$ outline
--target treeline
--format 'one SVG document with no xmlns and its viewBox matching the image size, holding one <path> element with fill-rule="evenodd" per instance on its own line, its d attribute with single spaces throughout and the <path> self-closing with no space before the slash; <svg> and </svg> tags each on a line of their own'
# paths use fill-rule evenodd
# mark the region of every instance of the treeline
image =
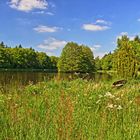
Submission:
<svg viewBox="0 0 140 140">
<path fill-rule="evenodd" d="M 13 48 L 6 46 L 2 41 L 0 44 L 0 68 L 9 69 L 45 69 L 57 71 L 57 67 L 58 57 L 52 56 L 51 57 L 47 56 L 47 54 L 43 52 L 38 52 L 31 48 L 24 48 L 20 45 Z"/>
<path fill-rule="evenodd" d="M 140 68 L 140 40 L 139 36 L 137 36 L 132 40 L 130 40 L 128 36 L 125 35 L 120 38 L 118 38 L 117 43 L 117 47 L 114 51 L 114 52 L 107 54 L 102 58 L 100 59 L 99 57 L 95 58 L 95 66 L 97 70 L 107 70 L 105 71 L 111 70 L 116 71 L 118 76 L 123 77 L 136 77 Z"/>
<path fill-rule="evenodd" d="M 93 53 L 90 48 L 84 45 L 78 45 L 77 43 L 71 42 L 67 43 L 65 47 L 63 49 L 60 58 L 53 56 L 49 57 L 46 53 L 42 52 L 38 52 L 31 48 L 24 48 L 20 45 L 13 48 L 9 47 L 8 47 L 2 42 L 0 45 L 0 68 L 9 69 L 47 69 L 51 71 L 56 70 L 54 71 L 65 72 L 94 72 L 95 70 L 95 63 Z"/>
<path fill-rule="evenodd" d="M 110 70 L 116 71 L 119 76 L 122 77 L 136 77 L 138 72 L 140 69 L 140 40 L 139 36 L 137 36 L 132 40 L 130 40 L 127 36 L 123 36 L 117 40 L 117 46 L 115 50 L 111 53 L 105 54 L 101 59 L 98 57 L 94 58 L 93 52 L 91 50 L 88 46 L 82 45 L 78 45 L 77 43 L 71 42 L 67 43 L 65 47 L 63 49 L 60 57 L 59 58 L 54 56 L 49 57 L 46 53 L 40 52 L 38 52 L 31 48 L 24 48 L 20 45 L 15 47 L 15 48 L 8 47 L 2 42 L 0 45 L 0 68 L 15 69 L 47 69 L 51 71 L 56 70 L 60 72 L 93 72 L 101 70 L 109 71 Z"/>
</svg>

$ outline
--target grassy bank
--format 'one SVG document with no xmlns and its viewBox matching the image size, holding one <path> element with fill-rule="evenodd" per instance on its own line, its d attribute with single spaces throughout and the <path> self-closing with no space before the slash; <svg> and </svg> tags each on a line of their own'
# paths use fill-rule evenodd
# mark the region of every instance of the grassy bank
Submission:
<svg viewBox="0 0 140 140">
<path fill-rule="evenodd" d="M 8 92 L 10 93 L 4 93 L 1 89 L 0 98 L 0 139 L 5 140 L 138 140 L 140 135 L 140 85 L 139 81 L 133 81 L 129 82 L 123 87 L 119 89 L 112 88 L 112 82 L 103 82 L 95 83 L 90 81 L 86 81 L 80 79 L 69 82 L 65 81 L 53 81 L 45 83 L 40 83 L 36 85 L 31 84 L 25 88 L 15 89 Z"/>
</svg>

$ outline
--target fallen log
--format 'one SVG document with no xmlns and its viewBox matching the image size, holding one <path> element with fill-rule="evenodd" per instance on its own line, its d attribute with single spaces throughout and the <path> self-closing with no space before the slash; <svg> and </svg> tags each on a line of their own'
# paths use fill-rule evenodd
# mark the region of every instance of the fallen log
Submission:
<svg viewBox="0 0 140 140">
<path fill-rule="evenodd" d="M 114 86 L 112 87 L 117 87 L 117 88 L 121 87 L 128 82 L 126 81 L 128 80 L 118 80 L 120 81 L 115 81 L 112 85 Z"/>
</svg>

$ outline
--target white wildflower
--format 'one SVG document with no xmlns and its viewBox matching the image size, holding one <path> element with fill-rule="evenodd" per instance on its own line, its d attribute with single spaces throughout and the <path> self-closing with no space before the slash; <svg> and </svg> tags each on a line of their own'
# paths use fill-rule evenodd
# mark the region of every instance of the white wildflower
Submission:
<svg viewBox="0 0 140 140">
<path fill-rule="evenodd" d="M 119 101 L 120 100 L 119 96 L 117 99 L 116 97 L 116 101 Z"/>
<path fill-rule="evenodd" d="M 104 95 L 105 97 L 114 98 L 116 96 L 113 95 L 109 92 L 108 92 Z"/>
<path fill-rule="evenodd" d="M 107 108 L 113 109 L 114 108 L 113 104 L 109 104 L 108 103 Z"/>
<path fill-rule="evenodd" d="M 100 95 L 99 94 L 99 98 L 102 98 L 104 96 Z"/>
<path fill-rule="evenodd" d="M 123 109 L 121 105 L 120 105 L 116 108 L 119 110 Z"/>
<path fill-rule="evenodd" d="M 134 102 L 132 101 L 129 102 L 130 104 Z"/>
</svg>

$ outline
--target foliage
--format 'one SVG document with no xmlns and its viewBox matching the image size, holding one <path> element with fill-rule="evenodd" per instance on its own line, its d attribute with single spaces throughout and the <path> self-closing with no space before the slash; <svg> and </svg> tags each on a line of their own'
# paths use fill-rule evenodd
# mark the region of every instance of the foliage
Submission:
<svg viewBox="0 0 140 140">
<path fill-rule="evenodd" d="M 137 63 L 138 61 L 136 57 L 137 53 L 140 53 L 137 48 L 135 43 L 137 42 L 133 41 L 130 41 L 128 37 L 123 35 L 121 39 L 118 39 L 118 46 L 116 50 L 114 56 L 115 56 L 114 58 L 116 59 L 114 59 L 117 72 L 119 76 L 127 78 L 130 77 L 135 77 L 137 74 Z"/>
<path fill-rule="evenodd" d="M 51 66 L 51 61 L 50 57 L 45 54 L 47 53 L 41 52 L 37 52 L 37 59 L 39 64 L 39 68 L 43 69 L 48 68 L 52 67 Z"/>
<path fill-rule="evenodd" d="M 49 70 L 53 69 L 57 69 L 57 62 L 49 57 L 46 53 L 40 52 L 36 52 L 34 49 L 30 48 L 24 48 L 20 45 L 15 47 L 16 48 L 12 48 L 5 46 L 3 42 L 1 43 L 0 44 L 0 68 L 21 69 L 51 69 Z"/>
<path fill-rule="evenodd" d="M 53 56 L 50 57 L 51 62 L 52 66 L 51 64 L 51 69 L 57 69 L 57 65 L 59 60 L 59 57 Z"/>
<path fill-rule="evenodd" d="M 62 51 L 62 53 L 58 63 L 58 70 L 61 72 L 93 72 L 95 67 L 93 54 L 91 50 L 87 46 L 81 45 L 81 46 L 75 43 L 71 42 L 67 44 Z"/>
<path fill-rule="evenodd" d="M 113 64 L 113 60 L 112 62 L 113 58 L 113 54 L 109 53 L 110 54 L 106 54 L 101 60 L 101 66 L 102 70 L 112 70 Z"/>
<path fill-rule="evenodd" d="M 99 56 L 95 58 L 95 66 L 96 70 L 102 70 L 102 68 L 101 65 L 102 67 L 101 63 L 101 59 L 99 57 Z"/>
</svg>

